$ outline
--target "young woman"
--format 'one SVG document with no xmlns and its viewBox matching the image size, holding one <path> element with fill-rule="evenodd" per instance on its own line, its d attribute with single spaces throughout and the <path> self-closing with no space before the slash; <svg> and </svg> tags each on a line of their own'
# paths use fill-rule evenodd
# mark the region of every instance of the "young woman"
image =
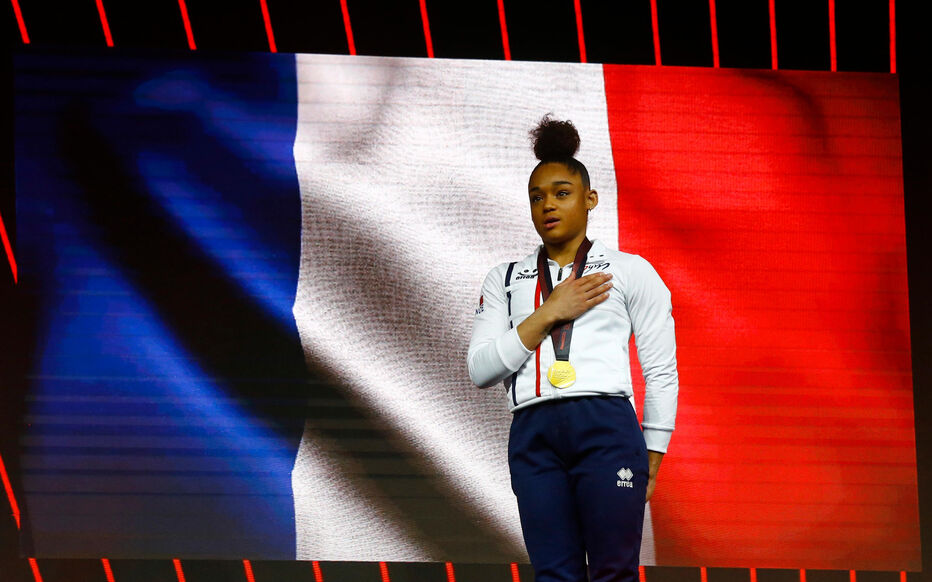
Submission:
<svg viewBox="0 0 932 582">
<path fill-rule="evenodd" d="M 653 492 L 656 476 L 674 426 L 678 385 L 670 293 L 649 263 L 639 256 L 616 251 L 586 237 L 588 214 L 598 203 L 598 193 L 590 187 L 588 170 L 574 157 L 580 140 L 573 123 L 544 118 L 531 133 L 539 162 L 529 177 L 528 191 L 532 221 L 543 244 L 522 260 L 496 266 L 484 280 L 468 355 L 469 377 L 482 388 L 504 381 L 513 416 L 508 451 L 512 487 L 516 496 L 525 542 L 538 582 L 587 580 L 597 581 L 636 580 L 645 504 Z M 633 332 L 646 384 L 644 423 L 639 427 L 633 404 L 627 341 Z"/>
</svg>

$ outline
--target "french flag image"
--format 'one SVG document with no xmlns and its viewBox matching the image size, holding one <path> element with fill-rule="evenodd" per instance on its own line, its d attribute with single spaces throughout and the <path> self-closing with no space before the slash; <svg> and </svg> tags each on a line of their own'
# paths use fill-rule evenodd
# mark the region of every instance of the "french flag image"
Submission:
<svg viewBox="0 0 932 582">
<path fill-rule="evenodd" d="M 919 570 L 920 550 L 898 91 L 896 75 L 322 55 L 35 52 L 14 59 L 17 288 L 23 321 L 22 356 L 9 376 L 24 386 L 20 465 L 24 546 L 37 557 L 193 557 L 365 561 L 502 563 L 527 561 L 507 466 L 508 402 L 503 389 L 476 390 L 466 372 L 466 352 L 482 280 L 493 265 L 526 257 L 541 243 L 530 221 L 526 183 L 535 163 L 527 132 L 546 114 L 573 121 L 583 139 L 579 153 L 600 199 L 589 220 L 588 237 L 649 260 L 672 292 L 680 385 L 677 423 L 644 524 L 642 565 Z M 644 385 L 631 338 L 636 408 L 642 409 Z"/>
</svg>

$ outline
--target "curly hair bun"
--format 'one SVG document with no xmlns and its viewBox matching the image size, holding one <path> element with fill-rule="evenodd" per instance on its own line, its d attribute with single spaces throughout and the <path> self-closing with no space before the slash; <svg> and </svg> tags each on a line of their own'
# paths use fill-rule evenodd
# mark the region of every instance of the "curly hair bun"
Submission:
<svg viewBox="0 0 932 582">
<path fill-rule="evenodd" d="M 530 131 L 530 136 L 533 141 L 533 149 L 536 157 L 542 162 L 572 158 L 578 151 L 580 144 L 580 138 L 577 130 L 570 120 L 562 121 L 555 120 L 548 114 L 541 119 L 536 128 Z"/>
</svg>

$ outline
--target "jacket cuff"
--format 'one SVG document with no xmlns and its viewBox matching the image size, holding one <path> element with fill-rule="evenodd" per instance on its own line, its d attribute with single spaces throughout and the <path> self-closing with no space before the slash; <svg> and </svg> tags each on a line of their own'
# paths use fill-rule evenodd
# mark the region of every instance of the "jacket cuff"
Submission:
<svg viewBox="0 0 932 582">
<path fill-rule="evenodd" d="M 526 348 L 520 338 L 516 327 L 510 330 L 507 334 L 500 336 L 496 342 L 496 348 L 500 358 L 507 369 L 513 372 L 519 369 L 532 351 Z"/>
<path fill-rule="evenodd" d="M 643 433 L 648 451 L 653 451 L 662 453 L 666 453 L 670 441 L 672 436 L 672 431 L 652 428 L 644 428 Z"/>
</svg>

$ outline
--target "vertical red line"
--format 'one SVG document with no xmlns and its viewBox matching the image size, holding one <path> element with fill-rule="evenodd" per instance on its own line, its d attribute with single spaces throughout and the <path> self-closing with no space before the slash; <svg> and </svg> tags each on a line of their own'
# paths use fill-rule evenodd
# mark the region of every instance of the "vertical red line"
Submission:
<svg viewBox="0 0 932 582">
<path fill-rule="evenodd" d="M 172 559 L 178 582 L 185 582 L 185 578 L 180 560 L 178 559 Z"/>
<path fill-rule="evenodd" d="M 535 368 L 536 372 L 535 377 L 535 392 L 537 397 L 541 397 L 540 383 L 541 385 L 540 345 L 538 345 L 535 350 Z M 540 281 L 538 279 L 536 286 L 534 298 L 534 307 L 535 311 L 540 307 L 541 289 Z"/>
<path fill-rule="evenodd" d="M 498 6 L 499 18 L 503 46 L 504 58 L 507 62 L 511 60 L 511 56 L 509 39 L 507 29 L 504 0 L 498 0 L 497 2 Z"/>
<path fill-rule="evenodd" d="M 260 5 L 266 31 L 270 52 L 276 53 L 277 49 L 275 41 L 267 3 L 267 0 L 260 0 Z"/>
<path fill-rule="evenodd" d="M 645 566 L 641 565 L 639 567 L 639 582 L 646 582 L 646 570 Z"/>
<path fill-rule="evenodd" d="M 657 0 L 651 0 L 651 11 L 652 29 L 655 61 L 655 65 L 662 65 L 661 57 L 660 46 L 659 28 L 657 6 Z"/>
<path fill-rule="evenodd" d="M 447 580 L 449 582 L 455 582 L 455 576 L 453 564 L 450 562 L 446 562 L 446 566 Z"/>
<path fill-rule="evenodd" d="M 895 0 L 890 0 L 890 72 L 895 74 L 896 70 L 896 4 Z M 903 576 L 907 575 L 904 571 Z"/>
<path fill-rule="evenodd" d="M 711 33 L 713 57 L 713 64 L 714 68 L 720 68 L 719 47 L 717 28 L 717 20 L 715 0 L 709 0 L 710 10 L 710 19 Z"/>
<path fill-rule="evenodd" d="M 315 582 L 323 582 L 323 578 L 321 569 L 318 561 L 312 561 L 312 568 L 314 575 Z"/>
<path fill-rule="evenodd" d="M 900 574 L 900 582 L 907 582 L 907 578 L 906 573 L 905 571 L 901 571 Z M 892 0 L 891 0 L 891 4 L 892 4 Z"/>
<path fill-rule="evenodd" d="M 109 560 L 108 558 L 102 558 L 101 560 L 103 568 L 107 582 L 115 582 L 115 580 Z"/>
<path fill-rule="evenodd" d="M 12 0 L 12 5 L 17 22 L 20 32 L 23 44 L 29 44 L 30 42 L 24 20 L 21 11 L 18 0 Z"/>
<path fill-rule="evenodd" d="M 251 561 L 245 559 L 243 560 L 244 570 L 247 582 L 255 582 L 255 579 L 251 565 Z"/>
<path fill-rule="evenodd" d="M 799 578 L 800 578 L 800 582 L 806 582 L 806 574 L 805 569 L 800 569 L 800 573 Z"/>
<path fill-rule="evenodd" d="M 849 581 L 852 582 L 856 582 L 856 571 L 854 570 L 850 570 L 849 575 Z"/>
<path fill-rule="evenodd" d="M 574 5 L 576 17 L 577 34 L 578 38 L 580 61 L 582 63 L 587 63 L 586 49 L 585 45 L 583 23 L 582 19 L 581 0 L 574 0 Z"/>
<path fill-rule="evenodd" d="M 35 582 L 42 582 L 42 577 L 40 572 L 35 558 L 28 558 L 28 562 L 32 571 Z"/>
<path fill-rule="evenodd" d="M 18 271 L 16 262 L 12 247 L 8 237 L 2 217 L 0 214 L 0 238 L 4 247 L 14 280 L 15 285 L 18 281 Z"/>
<path fill-rule="evenodd" d="M 778 70 L 777 45 L 776 25 L 775 14 L 775 0 L 769 0 L 769 10 L 770 30 L 771 52 L 772 70 Z"/>
<path fill-rule="evenodd" d="M 386 562 L 380 562 L 379 564 L 381 579 L 382 582 L 390 582 L 388 567 Z"/>
<path fill-rule="evenodd" d="M 434 58 L 434 53 L 428 18 L 426 3 L 426 0 L 419 0 L 420 4 L 420 9 L 424 33 L 427 53 L 428 58 Z"/>
<path fill-rule="evenodd" d="M 756 568 L 750 568 L 750 582 L 757 582 L 757 575 Z"/>
<path fill-rule="evenodd" d="M 187 39 L 189 50 L 196 50 L 196 46 L 189 18 L 185 0 L 178 0 L 180 12 L 182 17 Z"/>
<path fill-rule="evenodd" d="M 21 522 L 20 513 L 16 499 L 3 462 L 2 456 L 0 456 L 0 479 L 2 482 L 11 508 L 11 512 L 16 523 L 18 530 L 21 526 Z M 15 278 L 15 270 L 14 272 L 14 280 Z"/>
<path fill-rule="evenodd" d="M 356 55 L 356 51 L 349 13 L 347 4 L 347 0 L 340 0 L 345 30 L 348 45 L 349 55 Z"/>
<path fill-rule="evenodd" d="M 510 566 L 511 574 L 512 578 L 512 582 L 520 582 L 520 578 L 519 571 L 517 563 L 511 563 Z"/>
<path fill-rule="evenodd" d="M 701 567 L 700 570 L 700 578 L 701 582 L 708 582 L 707 572 L 707 568 L 705 567 Z"/>
<path fill-rule="evenodd" d="M 835 8 L 835 0 L 828 0 L 829 20 L 830 45 L 831 65 L 831 72 L 837 72 L 837 60 L 836 37 Z"/>
<path fill-rule="evenodd" d="M 108 47 L 114 47 L 107 16 L 103 4 L 103 0 L 96 0 L 96 3 L 105 39 Z"/>
</svg>

